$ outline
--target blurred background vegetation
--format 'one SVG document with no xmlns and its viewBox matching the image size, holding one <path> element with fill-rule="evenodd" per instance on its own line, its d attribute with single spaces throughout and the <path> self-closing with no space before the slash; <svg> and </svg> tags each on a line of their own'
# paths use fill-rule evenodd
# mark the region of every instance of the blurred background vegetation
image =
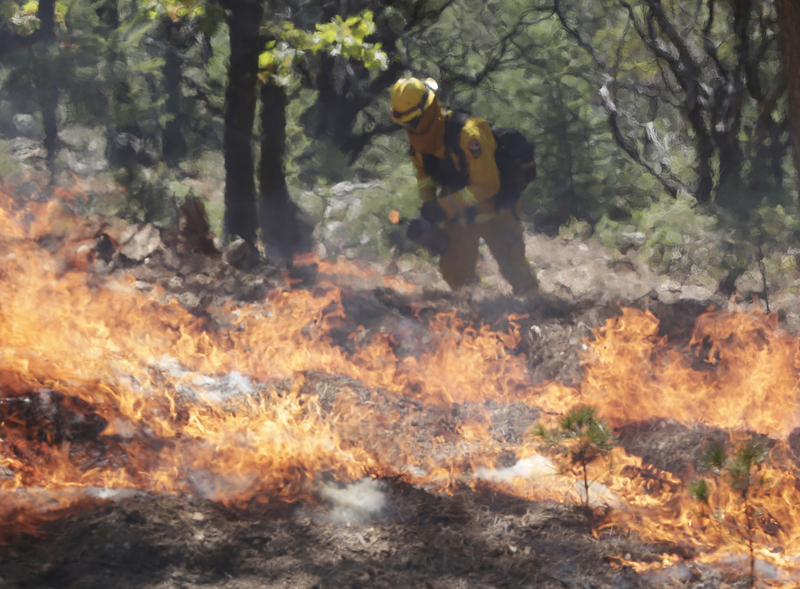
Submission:
<svg viewBox="0 0 800 589">
<path fill-rule="evenodd" d="M 329 252 L 378 259 L 397 246 L 397 230 L 386 218 L 391 208 L 413 217 L 419 204 L 405 134 L 388 119 L 389 91 L 397 77 L 412 75 L 437 79 L 443 104 L 468 110 L 499 125 L 517 127 L 536 143 L 539 175 L 523 196 L 525 219 L 532 230 L 571 239 L 595 238 L 624 252 L 632 245 L 657 270 L 734 279 L 775 252 L 794 255 L 800 224 L 791 114 L 800 97 L 795 78 L 800 22 L 791 0 L 331 0 L 325 3 L 307 0 L 0 0 L 0 178 L 61 186 L 83 182 L 97 211 L 164 227 L 173 223 L 177 204 L 189 194 L 204 198 L 216 234 L 226 242 L 236 236 L 284 255 L 307 246 L 303 234 L 312 230 Z"/>
</svg>

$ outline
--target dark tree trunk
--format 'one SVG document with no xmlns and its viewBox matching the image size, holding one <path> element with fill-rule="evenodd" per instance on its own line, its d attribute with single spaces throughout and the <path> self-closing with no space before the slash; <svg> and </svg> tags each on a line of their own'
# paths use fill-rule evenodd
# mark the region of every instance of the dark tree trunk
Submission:
<svg viewBox="0 0 800 589">
<path fill-rule="evenodd" d="M 714 187 L 714 183 L 713 172 L 711 163 L 714 155 L 714 147 L 712 139 L 705 126 L 702 113 L 699 108 L 690 108 L 687 113 L 687 117 L 695 131 L 696 138 L 697 164 L 698 183 L 695 192 L 695 198 L 701 203 L 708 202 L 711 198 Z"/>
<path fill-rule="evenodd" d="M 127 80 L 121 79 L 116 82 L 112 97 L 112 115 L 106 130 L 107 139 L 106 156 L 110 166 L 126 168 L 136 165 L 142 165 L 149 166 L 155 163 L 145 148 L 141 128 L 136 118 L 136 106 L 130 85 Z M 110 56 L 113 62 L 120 58 L 113 49 Z"/>
<path fill-rule="evenodd" d="M 254 161 L 251 146 L 256 104 L 256 84 L 258 69 L 258 56 L 263 49 L 259 36 L 259 28 L 263 15 L 263 4 L 257 0 L 234 0 L 228 3 L 229 17 L 230 60 L 225 100 L 224 158 L 226 171 L 225 202 L 225 230 L 227 238 L 237 235 L 254 247 L 256 241 L 257 213 L 255 194 Z"/>
<path fill-rule="evenodd" d="M 46 153 L 48 171 L 50 172 L 50 183 L 53 184 L 55 180 L 55 161 L 58 144 L 57 108 L 59 97 L 59 92 L 56 81 L 53 77 L 51 72 L 47 71 L 44 84 L 45 85 L 42 89 L 42 100 L 41 104 L 44 132 L 44 145 Z"/>
<path fill-rule="evenodd" d="M 782 138 L 789 126 L 788 116 L 783 116 L 777 121 L 772 118 L 779 100 L 786 92 L 786 77 L 783 72 L 775 80 L 771 88 L 766 92 L 754 131 L 757 147 L 756 153 L 752 165 L 754 172 L 750 190 L 754 193 L 765 193 L 769 190 L 778 189 L 783 186 L 784 178 L 783 162 L 785 151 Z"/>
<path fill-rule="evenodd" d="M 282 207 L 290 200 L 285 180 L 283 161 L 285 153 L 286 128 L 286 119 L 285 115 L 286 101 L 285 89 L 271 80 L 261 86 L 261 155 L 259 171 L 259 180 L 261 200 L 265 204 L 272 207 Z"/>
<path fill-rule="evenodd" d="M 41 0 L 37 12 L 37 17 L 40 21 L 40 25 L 39 29 L 28 35 L 18 35 L 9 27 L 0 27 L 0 61 L 5 56 L 13 52 L 23 49 L 32 47 L 36 43 L 55 37 L 54 16 L 55 0 Z"/>
<path fill-rule="evenodd" d="M 118 48 L 117 33 L 121 23 L 116 0 L 103 0 L 95 5 L 95 11 L 101 23 L 103 32 L 109 40 L 106 57 L 108 69 L 111 73 L 113 88 L 108 106 L 108 118 L 106 122 L 106 158 L 110 166 L 116 168 L 125 168 L 132 179 L 134 165 L 151 165 L 155 162 L 145 148 L 140 125 L 136 117 L 136 106 L 130 85 L 126 77 L 127 65 L 118 63 L 124 59 L 122 53 Z"/>
<path fill-rule="evenodd" d="M 42 114 L 44 131 L 44 145 L 46 152 L 46 158 L 51 184 L 55 182 L 55 160 L 57 148 L 57 109 L 59 98 L 59 94 L 53 58 L 49 53 L 48 48 L 45 46 L 40 48 L 41 54 L 39 60 L 39 101 Z M 55 33 L 55 0 L 40 0 L 36 16 L 40 19 L 40 30 L 49 32 L 44 39 L 51 39 Z"/>
<path fill-rule="evenodd" d="M 115 31 L 120 26 L 119 14 L 116 0 L 102 0 L 95 4 L 95 12 L 100 20 L 100 24 L 108 31 Z"/>
<path fill-rule="evenodd" d="M 180 50 L 181 42 L 181 31 L 183 24 L 182 20 L 174 22 L 169 17 L 164 20 L 167 45 L 163 70 L 166 99 L 165 104 L 166 112 L 169 118 L 164 127 L 162 135 L 162 150 L 163 156 L 168 166 L 175 167 L 186 155 L 187 146 L 181 128 L 181 81 L 182 75 Z"/>
<path fill-rule="evenodd" d="M 791 131 L 795 156 L 795 165 L 798 178 L 798 190 L 800 191 L 800 3 L 795 0 L 777 0 L 778 13 L 783 55 L 783 61 L 787 79 L 791 125 Z M 797 197 L 800 201 L 800 192 Z"/>
<path fill-rule="evenodd" d="M 309 129 L 315 138 L 328 140 L 350 157 L 353 163 L 375 135 L 396 131 L 396 125 L 388 120 L 368 125 L 366 130 L 356 133 L 355 124 L 358 117 L 369 105 L 375 102 L 377 96 L 396 81 L 405 66 L 400 61 L 393 61 L 387 70 L 380 72 L 374 79 L 370 80 L 368 70 L 359 64 L 350 64 L 346 67 L 335 58 L 327 55 L 320 55 L 321 66 L 315 76 L 315 83 L 318 95 L 314 103 L 302 116 L 301 123 Z"/>
<path fill-rule="evenodd" d="M 284 87 L 269 81 L 261 86 L 261 156 L 259 168 L 259 217 L 263 241 L 268 245 L 274 247 L 281 256 L 289 260 L 296 253 L 309 251 L 312 243 L 311 236 L 313 228 L 303 217 L 301 210 L 290 198 L 285 180 L 284 163 L 286 132 L 286 95 Z"/>
</svg>

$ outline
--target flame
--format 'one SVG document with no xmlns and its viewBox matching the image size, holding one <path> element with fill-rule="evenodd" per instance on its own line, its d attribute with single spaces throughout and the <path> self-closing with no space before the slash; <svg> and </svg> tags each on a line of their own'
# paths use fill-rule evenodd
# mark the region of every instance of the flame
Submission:
<svg viewBox="0 0 800 589">
<path fill-rule="evenodd" d="M 744 429 L 779 438 L 785 437 L 800 424 L 800 401 L 796 396 L 800 375 L 800 348 L 796 337 L 779 333 L 776 314 L 766 315 L 757 310 L 749 313 L 727 311 L 707 312 L 697 319 L 690 345 L 692 352 L 670 346 L 666 337 L 658 335 L 658 319 L 648 312 L 623 307 L 621 316 L 612 319 L 596 333 L 585 361 L 585 378 L 578 392 L 553 384 L 540 403 L 560 412 L 577 397 L 583 402 L 601 407 L 605 417 L 614 425 L 653 419 L 673 419 L 685 424 L 702 423 L 726 429 Z"/>
<path fill-rule="evenodd" d="M 69 212 L 77 194 L 62 191 L 45 200 L 24 198 L 7 185 L 0 190 L 0 518 L 0 530 L 34 533 L 43 519 L 124 493 L 192 493 L 239 507 L 253 501 L 316 501 L 324 476 L 347 482 L 366 477 L 398 477 L 433 491 L 448 492 L 460 486 L 490 484 L 530 499 L 579 500 L 580 486 L 563 475 L 526 439 L 514 444 L 492 429 L 492 407 L 521 403 L 542 411 L 543 419 L 560 415 L 578 403 L 593 405 L 614 428 L 656 420 L 672 420 L 688 426 L 763 434 L 773 442 L 763 473 L 769 481 L 749 498 L 762 511 L 755 532 L 758 558 L 780 570 L 777 583 L 794 581 L 800 555 L 797 477 L 788 436 L 799 424 L 797 391 L 800 362 L 798 339 L 780 330 L 776 316 L 758 312 L 710 311 L 698 318 L 690 343 L 681 347 L 660 334 L 656 316 L 627 307 L 591 335 L 583 359 L 584 380 L 575 388 L 556 383 L 531 386 L 525 359 L 510 352 L 520 343 L 520 317 L 511 316 L 505 333 L 461 318 L 454 312 L 436 315 L 420 338 L 419 321 L 399 317 L 384 334 L 355 333 L 355 351 L 346 352 L 332 341 L 331 332 L 346 319 L 337 277 L 371 281 L 410 295 L 417 287 L 341 261 L 317 264 L 321 279 L 313 290 L 275 290 L 264 301 L 239 306 L 231 302 L 213 311 L 217 322 L 193 315 L 159 289 L 140 290 L 131 276 L 103 280 L 90 271 L 95 261 L 94 240 L 107 224 L 103 219 L 80 219 Z M 608 464 L 592 466 L 590 500 L 611 507 L 597 531 L 623 526 L 667 548 L 657 564 L 612 560 L 641 570 L 667 569 L 683 559 L 719 563 L 728 558 L 728 536 L 701 514 L 686 490 L 693 473 L 663 472 L 617 447 Z M 731 526 L 744 521 L 737 494 L 715 485 L 712 505 Z M 499 456 L 512 452 L 519 461 L 513 467 L 499 468 Z M 395 354 L 398 343 L 412 343 L 417 353 L 405 356 Z"/>
</svg>

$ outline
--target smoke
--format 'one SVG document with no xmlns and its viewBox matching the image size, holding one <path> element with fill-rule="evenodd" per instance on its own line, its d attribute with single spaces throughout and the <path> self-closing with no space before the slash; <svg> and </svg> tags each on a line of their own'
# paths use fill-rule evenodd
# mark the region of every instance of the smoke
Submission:
<svg viewBox="0 0 800 589">
<path fill-rule="evenodd" d="M 256 474 L 252 473 L 243 474 L 232 472 L 224 474 L 212 473 L 202 470 L 196 470 L 189 477 L 189 482 L 195 493 L 204 498 L 219 502 L 231 499 L 249 491 L 254 485 L 257 480 Z"/>
<path fill-rule="evenodd" d="M 476 478 L 507 484 L 511 484 L 522 479 L 526 482 L 536 487 L 541 487 L 566 494 L 575 492 L 582 503 L 585 499 L 586 494 L 583 484 L 558 476 L 558 471 L 555 464 L 549 459 L 540 455 L 533 455 L 518 461 L 513 466 L 499 469 L 478 468 L 475 473 Z M 589 503 L 593 505 L 603 504 L 618 507 L 620 503 L 619 498 L 607 487 L 601 483 L 591 482 L 589 486 Z"/>
<path fill-rule="evenodd" d="M 527 458 L 522 459 L 512 466 L 498 469 L 491 469 L 483 467 L 478 468 L 475 473 L 477 478 L 496 482 L 509 483 L 518 477 L 540 482 L 544 483 L 546 479 L 551 479 L 552 483 L 555 483 L 555 477 L 557 470 L 553 462 L 544 456 L 538 455 L 533 455 Z"/>
<path fill-rule="evenodd" d="M 370 478 L 365 478 L 343 486 L 335 483 L 325 484 L 320 491 L 320 496 L 331 504 L 331 509 L 328 516 L 332 520 L 344 523 L 355 523 L 367 521 L 381 513 L 387 505 L 387 497 L 380 487 L 380 482 Z"/>
<path fill-rule="evenodd" d="M 223 402 L 231 398 L 251 395 L 257 390 L 250 378 L 235 370 L 225 374 L 211 376 L 191 371 L 180 364 L 177 359 L 165 355 L 158 359 L 152 359 L 150 364 L 152 368 L 174 379 L 189 379 L 186 383 L 179 384 L 176 389 L 180 395 L 190 398 L 201 396 L 206 400 L 212 402 Z"/>
</svg>

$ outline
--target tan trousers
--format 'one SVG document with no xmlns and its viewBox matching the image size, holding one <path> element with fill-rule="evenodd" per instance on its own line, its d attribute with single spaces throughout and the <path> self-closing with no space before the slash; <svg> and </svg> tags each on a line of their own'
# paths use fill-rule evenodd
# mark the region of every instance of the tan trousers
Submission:
<svg viewBox="0 0 800 589">
<path fill-rule="evenodd" d="M 447 221 L 444 226 L 451 239 L 450 248 L 440 256 L 440 271 L 444 279 L 452 289 L 478 281 L 476 270 L 480 237 L 484 239 L 496 261 L 504 278 L 511 284 L 515 295 L 537 292 L 538 282 L 525 255 L 525 248 L 522 225 L 514 216 L 510 210 L 505 210 L 502 214 L 482 223 L 476 223 L 465 225 L 456 221 Z"/>
</svg>

